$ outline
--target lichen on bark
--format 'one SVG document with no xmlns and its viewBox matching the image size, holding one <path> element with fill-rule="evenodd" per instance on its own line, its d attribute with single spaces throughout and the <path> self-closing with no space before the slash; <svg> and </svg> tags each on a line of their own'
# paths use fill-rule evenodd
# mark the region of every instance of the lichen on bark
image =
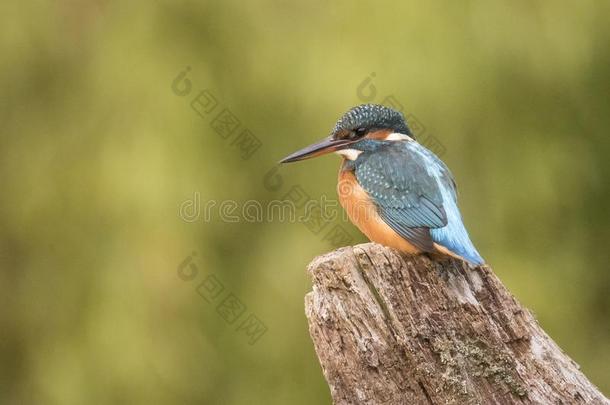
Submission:
<svg viewBox="0 0 610 405">
<path fill-rule="evenodd" d="M 340 249 L 315 259 L 309 267 L 314 289 L 306 297 L 306 311 L 311 336 L 334 402 L 338 404 L 554 404 L 609 404 L 608 400 L 583 375 L 576 364 L 564 354 L 540 327 L 530 312 L 519 304 L 487 266 L 474 268 L 458 260 L 435 261 L 423 256 L 407 256 L 373 243 Z"/>
</svg>

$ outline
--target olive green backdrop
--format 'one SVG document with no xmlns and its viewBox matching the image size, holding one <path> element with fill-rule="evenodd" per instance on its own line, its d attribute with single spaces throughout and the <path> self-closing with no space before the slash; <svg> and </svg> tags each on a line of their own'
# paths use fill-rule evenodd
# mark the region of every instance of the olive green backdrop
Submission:
<svg viewBox="0 0 610 405">
<path fill-rule="evenodd" d="M 342 218 L 300 221 L 253 214 L 273 200 L 289 198 L 298 210 L 303 199 L 334 198 L 338 158 L 331 156 L 274 169 L 279 158 L 328 134 L 337 118 L 351 106 L 367 101 L 402 105 L 421 138 L 440 153 L 457 178 L 463 215 L 476 246 L 513 293 L 534 312 L 544 328 L 606 394 L 610 393 L 609 213 L 610 45 L 610 6 L 607 2 L 501 1 L 430 2 L 282 1 L 129 1 L 4 2 L 0 7 L 0 309 L 0 403 L 41 404 L 126 403 L 285 404 L 329 403 L 330 397 L 308 335 L 302 299 L 311 286 L 304 268 L 313 257 L 346 243 L 365 242 L 364 236 Z"/>
</svg>

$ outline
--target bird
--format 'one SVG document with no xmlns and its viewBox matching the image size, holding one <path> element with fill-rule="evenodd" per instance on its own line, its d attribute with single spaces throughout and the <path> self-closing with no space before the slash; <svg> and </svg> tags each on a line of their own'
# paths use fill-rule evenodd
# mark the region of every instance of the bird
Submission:
<svg viewBox="0 0 610 405">
<path fill-rule="evenodd" d="M 417 141 L 403 114 L 395 109 L 380 104 L 362 104 L 348 110 L 337 122 L 329 136 L 282 159 L 279 163 L 291 163 L 335 152 L 342 157 L 337 186 L 339 201 L 351 222 L 372 241 L 408 254 L 424 254 L 455 257 L 477 267 L 485 262 L 470 239 L 458 207 L 457 188 L 453 175 L 441 159 Z"/>
</svg>

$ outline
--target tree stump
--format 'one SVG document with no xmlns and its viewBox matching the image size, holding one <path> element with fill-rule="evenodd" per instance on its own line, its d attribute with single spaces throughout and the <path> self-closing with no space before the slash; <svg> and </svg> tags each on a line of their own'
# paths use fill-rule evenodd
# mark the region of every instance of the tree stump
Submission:
<svg viewBox="0 0 610 405">
<path fill-rule="evenodd" d="M 434 261 L 425 256 L 405 256 L 392 249 L 371 243 L 339 249 L 315 259 L 309 266 L 314 290 L 306 295 L 305 304 L 310 333 L 335 404 L 610 404 L 608 400 L 579 370 L 579 366 L 567 356 L 541 328 L 529 310 L 523 308 L 486 265 L 473 268 L 458 260 Z"/>
</svg>

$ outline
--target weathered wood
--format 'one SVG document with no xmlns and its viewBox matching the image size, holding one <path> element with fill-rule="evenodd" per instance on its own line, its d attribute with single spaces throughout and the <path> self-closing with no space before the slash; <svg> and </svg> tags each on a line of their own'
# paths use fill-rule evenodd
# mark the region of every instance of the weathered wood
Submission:
<svg viewBox="0 0 610 405">
<path fill-rule="evenodd" d="M 530 311 L 521 306 L 487 266 L 471 268 L 458 260 L 433 261 L 424 256 L 403 256 L 391 249 L 374 244 L 365 244 L 338 250 L 315 259 L 308 268 L 313 280 L 313 291 L 307 294 L 305 303 L 310 332 L 335 404 L 606 404 L 610 403 L 540 327 Z"/>
</svg>

